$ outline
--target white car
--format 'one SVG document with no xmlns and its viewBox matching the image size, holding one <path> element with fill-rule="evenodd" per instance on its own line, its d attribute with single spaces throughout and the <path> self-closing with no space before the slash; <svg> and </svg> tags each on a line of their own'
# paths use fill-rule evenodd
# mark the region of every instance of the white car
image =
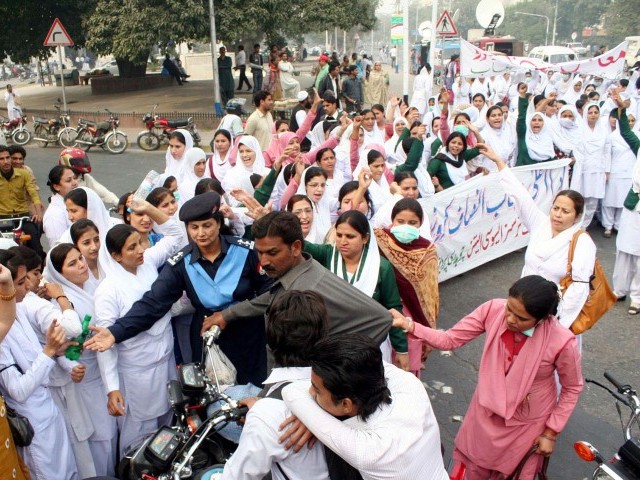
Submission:
<svg viewBox="0 0 640 480">
<path fill-rule="evenodd" d="M 113 75 L 119 75 L 119 72 L 117 64 L 115 58 L 114 60 L 108 61 L 96 66 L 93 70 L 97 70 L 106 71 Z"/>
<path fill-rule="evenodd" d="M 564 45 L 577 53 L 582 56 L 586 56 L 589 51 L 581 42 L 572 42 Z"/>
</svg>

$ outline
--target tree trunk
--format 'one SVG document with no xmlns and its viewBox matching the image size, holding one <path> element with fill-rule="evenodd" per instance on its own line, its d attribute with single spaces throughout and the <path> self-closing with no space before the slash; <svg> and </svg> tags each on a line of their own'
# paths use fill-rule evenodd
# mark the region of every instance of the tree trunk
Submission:
<svg viewBox="0 0 640 480">
<path fill-rule="evenodd" d="M 115 58 L 118 66 L 119 74 L 122 77 L 141 77 L 145 76 L 147 66 L 146 62 L 141 65 L 136 65 L 130 59 Z"/>
</svg>

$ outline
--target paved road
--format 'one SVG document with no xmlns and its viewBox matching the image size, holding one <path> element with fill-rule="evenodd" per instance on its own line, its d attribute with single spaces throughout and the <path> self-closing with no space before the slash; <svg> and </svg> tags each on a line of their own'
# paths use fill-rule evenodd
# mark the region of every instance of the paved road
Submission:
<svg viewBox="0 0 640 480">
<path fill-rule="evenodd" d="M 614 404 L 609 396 L 595 387 L 586 387 L 577 409 L 558 441 L 557 451 L 550 461 L 550 478 L 564 480 L 588 478 L 593 468 L 579 459 L 573 452 L 572 443 L 579 439 L 591 441 L 606 456 L 612 454 L 622 443 L 621 429 Z M 451 416 L 464 415 L 474 389 L 483 342 L 481 338 L 448 356 L 433 352 L 429 358 L 422 379 L 430 386 L 428 390 L 439 422 L 447 461 L 453 448 L 453 439 L 460 424 L 452 420 Z M 602 372 L 608 370 L 620 379 L 640 388 L 639 350 L 637 340 L 640 336 L 640 317 L 629 316 L 626 312 L 626 304 L 619 303 L 590 331 L 583 336 L 583 369 L 585 377 L 602 380 Z M 448 328 L 463 316 L 488 299 L 504 296 L 511 283 L 518 278 L 523 264 L 523 252 L 515 252 L 442 284 L 440 294 L 441 302 L 439 328 Z M 118 194 L 135 190 L 145 173 L 152 168 L 159 170 L 164 169 L 164 151 L 149 153 L 131 150 L 122 155 L 114 156 L 98 151 L 89 151 L 94 176 Z M 51 147 L 44 149 L 29 145 L 27 161 L 36 174 L 44 197 L 47 171 L 56 163 L 59 149 Z M 609 275 L 613 270 L 615 255 L 615 239 L 604 239 L 599 228 L 594 227 L 591 232 L 598 247 L 598 256 Z M 453 394 L 444 394 L 433 388 L 435 381 L 452 387 Z"/>
</svg>

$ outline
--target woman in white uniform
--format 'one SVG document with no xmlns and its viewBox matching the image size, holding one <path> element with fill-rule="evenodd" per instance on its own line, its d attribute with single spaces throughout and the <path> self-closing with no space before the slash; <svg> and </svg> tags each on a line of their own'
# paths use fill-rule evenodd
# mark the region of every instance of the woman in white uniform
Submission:
<svg viewBox="0 0 640 480">
<path fill-rule="evenodd" d="M 67 167 L 59 166 L 55 166 L 49 172 L 47 184 L 50 188 L 52 192 L 50 199 L 50 203 L 45 212 L 43 218 L 43 228 L 50 247 L 53 246 L 69 227 L 72 223 L 68 218 L 64 197 L 67 193 L 78 186 L 77 180 L 73 170 Z"/>
<path fill-rule="evenodd" d="M 611 237 L 613 229 L 619 230 L 624 201 L 632 183 L 633 168 L 637 157 L 622 136 L 619 125 L 607 138 L 605 146 L 605 159 L 606 183 L 605 196 L 602 202 L 602 222 L 605 229 L 603 235 L 607 238 Z M 629 126 L 633 132 L 636 120 L 634 116 L 629 114 L 628 119 Z"/>
<path fill-rule="evenodd" d="M 491 148 L 510 165 L 515 164 L 515 158 L 517 151 L 517 142 L 515 133 L 511 127 L 505 122 L 503 113 L 500 106 L 494 105 L 487 109 L 486 114 L 486 125 L 481 131 L 482 136 L 486 144 Z M 481 156 L 481 166 L 486 168 L 490 171 L 496 171 L 495 163 Z"/>
<path fill-rule="evenodd" d="M 637 315 L 640 311 L 640 243 L 638 239 L 640 235 L 640 158 L 637 157 L 632 175 L 632 185 L 627 193 L 620 221 L 620 228 L 616 240 L 616 259 L 613 276 L 613 288 L 619 300 L 624 300 L 628 292 L 631 300 L 628 311 L 629 315 Z M 640 139 L 631 130 L 621 98 L 614 97 L 618 105 L 618 110 L 620 133 L 634 153 L 638 155 L 640 151 Z"/>
<path fill-rule="evenodd" d="M 194 145 L 193 139 L 191 135 L 187 130 L 181 129 L 176 129 L 170 136 L 169 146 L 168 147 L 165 156 L 166 166 L 164 174 L 168 176 L 172 176 L 176 178 L 179 184 L 181 179 L 185 162 L 186 154 Z"/>
<path fill-rule="evenodd" d="M 590 103 L 583 109 L 584 129 L 585 135 L 582 141 L 578 146 L 579 157 L 576 157 L 570 188 L 581 193 L 585 200 L 585 212 L 582 227 L 586 229 L 592 221 L 599 200 L 604 198 L 606 178 L 605 173 L 605 145 L 610 129 L 607 118 L 601 118 L 599 105 L 595 103 Z"/>
<path fill-rule="evenodd" d="M 97 476 L 88 440 L 95 432 L 94 426 L 80 394 L 78 385 L 84 377 L 86 367 L 77 361 L 71 360 L 63 356 L 58 356 L 49 376 L 48 388 L 52 397 L 63 417 L 76 461 L 79 477 L 82 479 Z M 29 290 L 19 307 L 30 323 L 41 345 L 45 347 L 47 332 L 55 319 L 64 330 L 67 338 L 74 338 L 81 334 L 82 328 L 81 321 L 60 285 L 49 282 L 43 288 L 47 296 L 53 300 L 49 301 L 36 294 L 42 279 L 42 263 L 40 257 L 28 247 L 18 246 L 10 250 L 18 253 L 26 264 Z"/>
<path fill-rule="evenodd" d="M 78 384 L 80 394 L 94 426 L 94 432 L 89 439 L 89 443 L 97 475 L 113 475 L 115 471 L 116 455 L 117 429 L 115 419 L 109 416 L 104 396 L 105 389 L 101 379 L 96 353 L 85 349 L 78 361 L 87 367 L 83 381 Z M 97 282 L 90 280 L 90 273 L 86 262 L 77 248 L 73 244 L 61 243 L 52 249 L 47 255 L 45 277 L 47 281 L 58 283 L 62 286 L 64 293 L 72 304 L 80 319 L 84 319 L 86 315 L 92 316 L 90 324 L 95 326 L 94 299 Z"/>
<path fill-rule="evenodd" d="M 120 418 L 120 454 L 138 440 L 170 422 L 171 411 L 165 386 L 170 379 L 175 378 L 174 344 L 171 323 L 171 313 L 168 312 L 148 330 L 120 344 L 116 348 L 98 354 L 102 378 L 107 391 L 109 415 Z M 96 325 L 108 327 L 129 311 L 134 302 L 139 300 L 157 278 L 159 269 L 182 245 L 182 229 L 174 220 L 145 201 L 134 209 L 146 213 L 156 222 L 158 230 L 164 234 L 163 238 L 152 247 L 144 249 L 141 236 L 131 225 L 117 225 L 108 232 L 101 254 L 101 263 L 107 276 L 95 292 Z"/>
<path fill-rule="evenodd" d="M 11 271 L 15 292 L 15 298 L 17 305 L 15 322 L 4 339 L 0 351 L 0 390 L 7 404 L 18 413 L 28 418 L 34 430 L 34 435 L 30 445 L 19 449 L 22 457 L 29 468 L 32 480 L 78 480 L 78 473 L 63 417 L 52 398 L 48 388 L 50 373 L 55 364 L 54 357 L 66 340 L 64 329 L 53 322 L 47 330 L 45 346 L 42 347 L 20 304 L 28 292 L 27 270 L 23 260 L 13 252 L 0 251 L 0 262 Z M 5 448 L 9 448 L 8 440 Z"/>
<path fill-rule="evenodd" d="M 530 233 L 530 239 L 525 255 L 525 264 L 521 276 L 540 275 L 549 280 L 558 283 L 566 275 L 569 249 L 574 234 L 581 229 L 584 201 L 583 197 L 577 192 L 570 190 L 562 190 L 556 196 L 549 214 L 542 212 L 532 198 L 529 192 L 495 152 L 481 144 L 481 150 L 485 157 L 495 162 L 499 172 L 500 182 L 509 196 L 513 199 L 521 221 Z M 559 321 L 564 327 L 569 328 L 580 312 L 589 294 L 589 281 L 594 269 L 596 254 L 596 246 L 588 234 L 583 233 L 578 237 L 572 262 L 572 272 L 573 282 L 563 294 L 563 299 L 558 314 Z"/>
</svg>

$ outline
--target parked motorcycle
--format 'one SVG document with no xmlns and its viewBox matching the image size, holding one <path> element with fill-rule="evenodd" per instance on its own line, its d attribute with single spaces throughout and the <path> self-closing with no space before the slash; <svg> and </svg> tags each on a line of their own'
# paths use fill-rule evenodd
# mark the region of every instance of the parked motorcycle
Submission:
<svg viewBox="0 0 640 480">
<path fill-rule="evenodd" d="M 574 449 L 580 458 L 589 462 L 595 461 L 598 465 L 593 474 L 593 479 L 635 480 L 640 479 L 640 439 L 632 434 L 632 427 L 640 427 L 640 400 L 635 390 L 629 385 L 623 385 L 609 374 L 605 371 L 604 376 L 615 388 L 616 392 L 596 381 L 586 378 L 586 382 L 596 385 L 606 390 L 617 400 L 616 406 L 622 424 L 622 412 L 620 408 L 620 402 L 631 410 L 629 419 L 623 428 L 625 441 L 613 458 L 606 460 L 594 446 L 584 441 L 579 441 L 574 444 Z"/>
<path fill-rule="evenodd" d="M 12 120 L 4 117 L 0 117 L 0 132 L 7 138 L 11 138 L 14 143 L 18 145 L 26 145 L 31 139 L 32 135 L 30 131 L 26 129 L 27 119 L 26 115 L 22 114 L 21 110 L 17 109 L 13 109 L 21 114 L 19 117 Z"/>
<path fill-rule="evenodd" d="M 77 135 L 75 129 L 70 128 L 70 117 L 68 112 L 62 112 L 60 106 L 56 104 L 54 106 L 58 112 L 58 116 L 54 118 L 33 117 L 34 127 L 34 134 L 33 139 L 37 141 L 38 145 L 44 149 L 50 143 L 55 143 L 67 148 L 75 146 L 75 140 Z"/>
<path fill-rule="evenodd" d="M 31 236 L 23 233 L 22 225 L 24 221 L 29 221 L 31 217 L 25 216 L 21 217 L 17 217 L 0 219 L 0 237 L 14 241 L 16 244 L 21 245 L 31 240 Z"/>
<path fill-rule="evenodd" d="M 225 425 L 246 416 L 247 410 L 221 391 L 213 365 L 211 367 L 215 383 L 205 374 L 204 357 L 222 332 L 217 326 L 203 335 L 203 354 L 201 363 L 182 364 L 178 369 L 178 379 L 168 382 L 169 401 L 175 414 L 176 425 L 171 427 L 163 427 L 137 445 L 127 451 L 120 463 L 118 470 L 120 480 L 154 480 L 207 479 L 214 480 L 221 477 L 224 464 L 237 446 L 216 433 Z M 210 416 L 206 415 L 206 406 L 217 401 L 222 401 L 224 405 Z"/>
<path fill-rule="evenodd" d="M 123 132 L 117 129 L 119 125 L 119 118 L 107 109 L 104 109 L 109 113 L 109 117 L 106 121 L 96 122 L 80 118 L 78 121 L 78 126 L 75 130 L 76 134 L 75 146 L 87 151 L 93 146 L 99 146 L 113 154 L 118 154 L 123 153 L 126 149 L 128 144 L 127 135 Z"/>
<path fill-rule="evenodd" d="M 156 114 L 157 104 L 153 106 L 152 112 L 144 115 L 142 119 L 146 129 L 140 132 L 137 137 L 137 143 L 140 148 L 146 151 L 153 151 L 158 149 L 161 144 L 168 144 L 170 136 L 176 129 L 185 129 L 191 133 L 195 147 L 199 147 L 201 139 L 192 117 L 185 119 L 170 121 L 165 117 L 161 117 Z"/>
</svg>

